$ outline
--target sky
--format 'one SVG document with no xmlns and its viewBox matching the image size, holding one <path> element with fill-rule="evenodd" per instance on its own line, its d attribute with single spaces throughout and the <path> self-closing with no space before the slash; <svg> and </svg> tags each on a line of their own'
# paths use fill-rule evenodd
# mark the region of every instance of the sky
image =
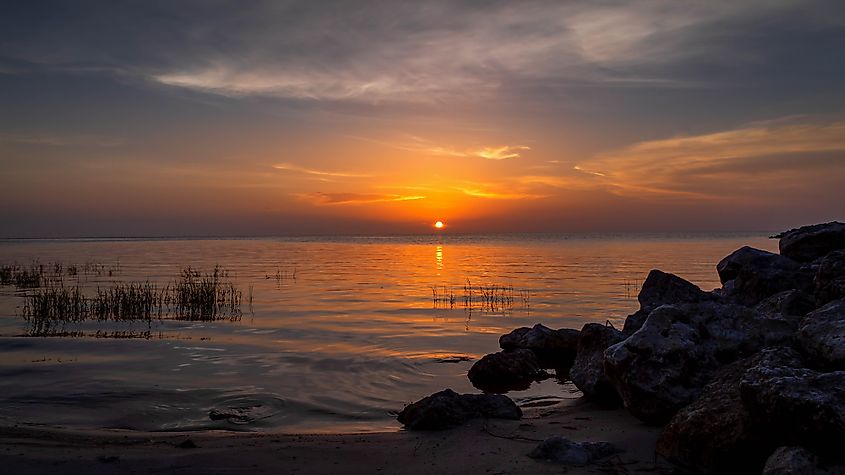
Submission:
<svg viewBox="0 0 845 475">
<path fill-rule="evenodd" d="M 775 231 L 816 222 L 845 219 L 845 3 L 838 1 L 459 1 L 81 1 L 5 1 L 0 11 L 0 237 L 215 236 L 430 233 L 435 220 L 446 223 L 445 232 L 646 232 Z"/>
</svg>

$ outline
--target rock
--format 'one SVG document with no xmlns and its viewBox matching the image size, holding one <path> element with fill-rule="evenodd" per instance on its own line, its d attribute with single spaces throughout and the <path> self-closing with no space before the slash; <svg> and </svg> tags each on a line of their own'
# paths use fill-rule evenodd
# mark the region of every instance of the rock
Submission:
<svg viewBox="0 0 845 475">
<path fill-rule="evenodd" d="M 800 262 L 809 262 L 824 256 L 830 252 L 841 249 L 845 249 L 845 223 L 835 222 L 800 227 L 780 234 L 779 248 L 780 254 Z"/>
<path fill-rule="evenodd" d="M 638 295 L 638 300 L 641 309 L 626 318 L 622 331 L 625 336 L 629 336 L 638 330 L 646 320 L 651 311 L 664 304 L 672 304 L 716 300 L 715 296 L 703 291 L 693 284 L 673 274 L 667 273 L 655 269 L 650 271 Z"/>
<path fill-rule="evenodd" d="M 634 313 L 626 317 L 623 327 L 622 332 L 625 337 L 629 336 L 641 328 L 648 316 L 652 312 L 641 309 Z"/>
<path fill-rule="evenodd" d="M 254 420 L 251 414 L 253 407 L 238 407 L 236 408 L 213 409 L 209 411 L 209 418 L 213 421 L 224 420 L 236 424 L 245 424 Z"/>
<path fill-rule="evenodd" d="M 570 378 L 577 388 L 583 392 L 586 397 L 603 405 L 613 407 L 621 405 L 621 399 L 613 386 L 607 378 L 604 372 L 604 354 L 606 349 L 622 340 L 623 336 L 621 332 L 609 326 L 593 323 L 587 323 L 581 330 L 577 348 L 577 355 L 573 365 L 569 372 Z"/>
<path fill-rule="evenodd" d="M 816 302 L 813 296 L 805 292 L 793 289 L 778 293 L 761 301 L 755 308 L 760 315 L 768 319 L 787 322 L 797 330 L 798 325 L 803 317 L 816 308 Z"/>
<path fill-rule="evenodd" d="M 630 412 L 647 423 L 662 424 L 668 421 L 677 410 L 695 399 L 719 367 L 751 354 L 766 346 L 777 345 L 791 342 L 792 331 L 786 323 L 762 318 L 752 309 L 738 305 L 709 302 L 691 304 L 665 305 L 654 310 L 639 330 L 625 340 L 606 349 L 604 367 L 606 375 L 615 388 Z"/>
<path fill-rule="evenodd" d="M 544 368 L 568 369 L 574 361 L 579 334 L 579 330 L 567 329 L 553 330 L 541 324 L 536 324 L 532 328 L 524 327 L 518 328 L 507 334 L 500 337 L 499 341 L 500 345 L 504 350 L 527 349 L 532 351 L 537 355 L 539 365 Z"/>
<path fill-rule="evenodd" d="M 517 389 L 525 389 L 534 381 L 549 378 L 548 374 L 540 368 L 538 360 L 534 352 L 524 349 L 511 350 L 486 355 L 475 363 L 468 372 L 468 377 L 475 387 L 486 392 L 504 392 Z"/>
<path fill-rule="evenodd" d="M 759 471 L 771 449 L 765 435 L 753 422 L 741 399 L 740 381 L 745 372 L 765 359 L 775 359 L 783 364 L 801 364 L 800 356 L 791 348 L 779 348 L 763 351 L 752 356 L 735 362 L 720 369 L 695 401 L 678 411 L 665 428 L 657 442 L 656 452 L 670 460 L 683 466 L 711 473 L 754 473 Z"/>
<path fill-rule="evenodd" d="M 649 273 L 638 295 L 641 310 L 649 312 L 664 304 L 673 304 L 691 302 L 697 302 L 709 299 L 709 295 L 697 286 L 673 274 L 663 272 L 654 268 Z"/>
<path fill-rule="evenodd" d="M 450 389 L 444 389 L 407 406 L 398 414 L 397 418 L 407 429 L 416 430 L 439 430 L 459 425 L 467 420 L 480 417 L 518 420 L 523 416 L 519 407 L 507 396 L 491 394 L 459 394 Z"/>
<path fill-rule="evenodd" d="M 801 347 L 811 358 L 816 367 L 845 370 L 845 299 L 840 299 L 829 303 L 823 307 L 808 314 L 802 320 L 798 332 L 798 337 Z"/>
<path fill-rule="evenodd" d="M 819 454 L 842 460 L 842 441 L 845 436 L 845 371 L 822 373 L 768 357 L 744 373 L 740 383 L 741 398 L 754 424 L 758 425 L 763 433 L 780 445 L 801 445 Z"/>
<path fill-rule="evenodd" d="M 532 458 L 546 460 L 562 464 L 580 466 L 586 465 L 594 461 L 622 452 L 623 451 L 612 444 L 605 442 L 589 442 L 577 443 L 560 436 L 553 436 L 546 439 L 537 446 L 528 456 Z"/>
<path fill-rule="evenodd" d="M 845 250 L 841 250 L 832 252 L 820 260 L 814 279 L 815 295 L 818 303 L 822 305 L 833 300 L 845 298 Z"/>
<path fill-rule="evenodd" d="M 807 450 L 801 447 L 791 446 L 782 446 L 775 450 L 767 460 L 763 469 L 763 475 L 819 475 L 826 472 L 821 470 L 818 465 L 818 458 L 813 454 Z"/>
<path fill-rule="evenodd" d="M 717 265 L 717 271 L 725 293 L 738 302 L 745 305 L 754 305 L 766 298 L 780 292 L 793 289 L 808 290 L 812 288 L 812 272 L 791 259 L 783 256 L 765 251 L 744 246 L 723 259 Z"/>
</svg>

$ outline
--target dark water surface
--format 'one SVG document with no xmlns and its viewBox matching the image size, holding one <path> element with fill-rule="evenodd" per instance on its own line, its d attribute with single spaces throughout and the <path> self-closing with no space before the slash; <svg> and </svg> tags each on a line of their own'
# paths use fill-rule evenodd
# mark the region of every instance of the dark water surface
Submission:
<svg viewBox="0 0 845 475">
<path fill-rule="evenodd" d="M 549 326 L 580 328 L 585 322 L 611 322 L 618 326 L 637 308 L 636 292 L 650 269 L 657 268 L 684 276 L 707 291 L 720 285 L 714 268 L 719 259 L 744 244 L 775 251 L 777 242 L 760 235 L 686 236 L 519 236 L 515 235 L 278 239 L 0 241 L 0 263 L 61 262 L 67 265 L 101 264 L 99 271 L 81 272 L 71 281 L 89 290 L 116 281 L 171 282 L 185 265 L 208 271 L 220 264 L 244 293 L 243 315 L 239 321 L 190 322 L 169 320 L 130 324 L 88 322 L 68 328 L 82 337 L 31 337 L 20 314 L 24 299 L 14 287 L 0 287 L 0 418 L 5 423 L 31 423 L 84 428 L 125 428 L 145 430 L 233 429 L 293 432 L 340 432 L 398 430 L 393 414 L 409 402 L 449 386 L 459 392 L 474 392 L 465 375 L 474 360 L 497 349 L 498 336 L 515 328 L 541 322 Z M 520 404 L 535 404 L 579 396 L 572 384 L 552 379 L 510 395 Z M 490 309 L 478 290 L 468 297 L 467 282 L 474 288 L 496 286 L 504 300 Z M 212 421 L 208 412 L 215 409 L 244 416 Z M 97 338 L 96 334 L 144 335 L 149 330 L 150 338 Z M 253 299 L 251 311 L 246 301 L 251 286 Z"/>
</svg>

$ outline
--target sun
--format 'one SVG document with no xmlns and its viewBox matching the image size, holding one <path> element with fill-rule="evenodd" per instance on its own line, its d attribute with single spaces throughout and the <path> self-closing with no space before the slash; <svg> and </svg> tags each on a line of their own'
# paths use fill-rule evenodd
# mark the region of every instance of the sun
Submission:
<svg viewBox="0 0 845 475">
<path fill-rule="evenodd" d="M 436 221 L 433 226 L 437 229 L 441 229 L 445 227 L 445 224 L 441 221 Z"/>
</svg>

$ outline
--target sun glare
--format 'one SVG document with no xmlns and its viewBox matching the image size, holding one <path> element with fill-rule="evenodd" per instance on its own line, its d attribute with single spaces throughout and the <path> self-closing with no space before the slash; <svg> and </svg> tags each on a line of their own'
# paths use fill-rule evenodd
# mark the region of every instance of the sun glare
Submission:
<svg viewBox="0 0 845 475">
<path fill-rule="evenodd" d="M 441 229 L 445 227 L 445 225 L 442 221 L 438 221 L 434 223 L 434 227 L 438 229 Z"/>
</svg>

